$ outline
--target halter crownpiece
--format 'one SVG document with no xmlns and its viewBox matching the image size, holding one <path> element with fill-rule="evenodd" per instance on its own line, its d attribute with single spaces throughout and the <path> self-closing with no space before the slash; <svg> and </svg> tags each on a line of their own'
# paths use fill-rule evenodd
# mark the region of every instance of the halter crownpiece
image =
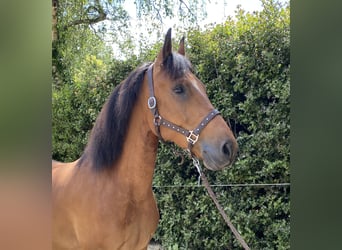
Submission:
<svg viewBox="0 0 342 250">
<path fill-rule="evenodd" d="M 202 120 L 196 128 L 192 130 L 188 130 L 177 125 L 163 118 L 160 115 L 157 108 L 157 101 L 154 94 L 153 75 L 153 64 L 151 64 L 147 71 L 149 91 L 148 106 L 152 113 L 154 117 L 154 123 L 156 130 L 157 135 L 162 142 L 165 142 L 161 135 L 160 130 L 161 125 L 173 130 L 185 136 L 188 143 L 188 150 L 190 153 L 193 146 L 198 140 L 200 133 L 213 118 L 220 113 L 218 110 L 214 109 Z"/>
</svg>

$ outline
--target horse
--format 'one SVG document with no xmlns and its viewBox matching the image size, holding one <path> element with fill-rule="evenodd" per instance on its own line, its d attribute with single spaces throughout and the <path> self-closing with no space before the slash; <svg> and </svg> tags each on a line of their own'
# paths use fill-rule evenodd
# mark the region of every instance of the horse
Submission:
<svg viewBox="0 0 342 250">
<path fill-rule="evenodd" d="M 89 137 L 87 144 L 80 158 L 73 162 L 65 163 L 52 161 L 52 245 L 54 250 L 69 249 L 109 249 L 138 250 L 147 249 L 148 244 L 157 228 L 159 217 L 159 213 L 152 189 L 152 182 L 159 141 L 169 141 L 188 151 L 194 157 L 201 160 L 206 168 L 216 171 L 232 164 L 239 148 L 231 130 L 221 115 L 213 106 L 207 97 L 205 85 L 195 76 L 190 62 L 185 55 L 184 36 L 180 41 L 178 51 L 172 51 L 171 28 L 166 33 L 163 45 L 154 62 L 144 64 L 130 73 L 126 79 L 116 86 L 99 113 Z"/>
</svg>

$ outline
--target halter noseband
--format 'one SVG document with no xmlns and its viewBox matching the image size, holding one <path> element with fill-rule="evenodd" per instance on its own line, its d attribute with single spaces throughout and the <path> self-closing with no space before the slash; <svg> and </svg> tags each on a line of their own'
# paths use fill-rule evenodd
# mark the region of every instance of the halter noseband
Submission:
<svg viewBox="0 0 342 250">
<path fill-rule="evenodd" d="M 213 118 L 220 113 L 218 110 L 214 109 L 202 120 L 196 128 L 192 130 L 188 130 L 177 125 L 161 117 L 158 111 L 157 106 L 157 101 L 154 95 L 153 74 L 152 76 L 153 67 L 152 63 L 147 70 L 148 81 L 149 93 L 150 95 L 148 99 L 148 106 L 152 113 L 154 117 L 154 123 L 157 135 L 162 142 L 165 142 L 161 135 L 160 130 L 160 126 L 162 125 L 179 133 L 185 136 L 188 143 L 188 150 L 190 153 L 193 146 L 197 141 L 199 137 L 200 133 Z"/>
</svg>

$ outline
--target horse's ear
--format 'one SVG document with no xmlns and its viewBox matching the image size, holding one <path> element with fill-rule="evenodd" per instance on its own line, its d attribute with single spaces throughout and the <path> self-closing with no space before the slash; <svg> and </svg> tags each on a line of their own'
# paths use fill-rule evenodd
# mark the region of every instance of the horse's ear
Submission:
<svg viewBox="0 0 342 250">
<path fill-rule="evenodd" d="M 185 38 L 184 35 L 180 41 L 179 46 L 178 53 L 184 56 L 185 56 L 185 49 L 184 42 Z"/>
<path fill-rule="evenodd" d="M 163 59 L 167 58 L 172 52 L 172 48 L 171 33 L 171 28 L 169 28 L 165 37 L 163 48 Z"/>
<path fill-rule="evenodd" d="M 164 42 L 163 47 L 159 53 L 157 59 L 157 61 L 161 64 L 163 63 L 164 59 L 166 59 L 172 52 L 172 48 L 171 33 L 171 29 L 170 27 L 166 34 Z"/>
</svg>

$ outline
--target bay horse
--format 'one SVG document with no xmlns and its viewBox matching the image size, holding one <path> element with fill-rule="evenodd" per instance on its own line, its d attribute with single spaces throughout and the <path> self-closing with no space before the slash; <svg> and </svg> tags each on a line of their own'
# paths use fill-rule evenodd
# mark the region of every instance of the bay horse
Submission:
<svg viewBox="0 0 342 250">
<path fill-rule="evenodd" d="M 184 37 L 180 41 L 178 52 L 172 52 L 171 29 L 169 29 L 165 37 L 164 43 L 154 62 L 145 64 L 130 73 L 128 77 L 116 87 L 104 105 L 97 118 L 84 151 L 79 159 L 71 163 L 52 162 L 52 241 L 53 249 L 110 249 L 145 250 L 157 227 L 159 216 L 157 205 L 152 190 L 152 181 L 155 165 L 159 140 L 170 141 L 187 150 L 195 157 L 201 160 L 208 169 L 219 170 L 231 164 L 235 158 L 238 146 L 232 132 L 222 117 L 209 101 L 204 84 L 193 74 L 190 62 L 185 56 Z"/>
</svg>

